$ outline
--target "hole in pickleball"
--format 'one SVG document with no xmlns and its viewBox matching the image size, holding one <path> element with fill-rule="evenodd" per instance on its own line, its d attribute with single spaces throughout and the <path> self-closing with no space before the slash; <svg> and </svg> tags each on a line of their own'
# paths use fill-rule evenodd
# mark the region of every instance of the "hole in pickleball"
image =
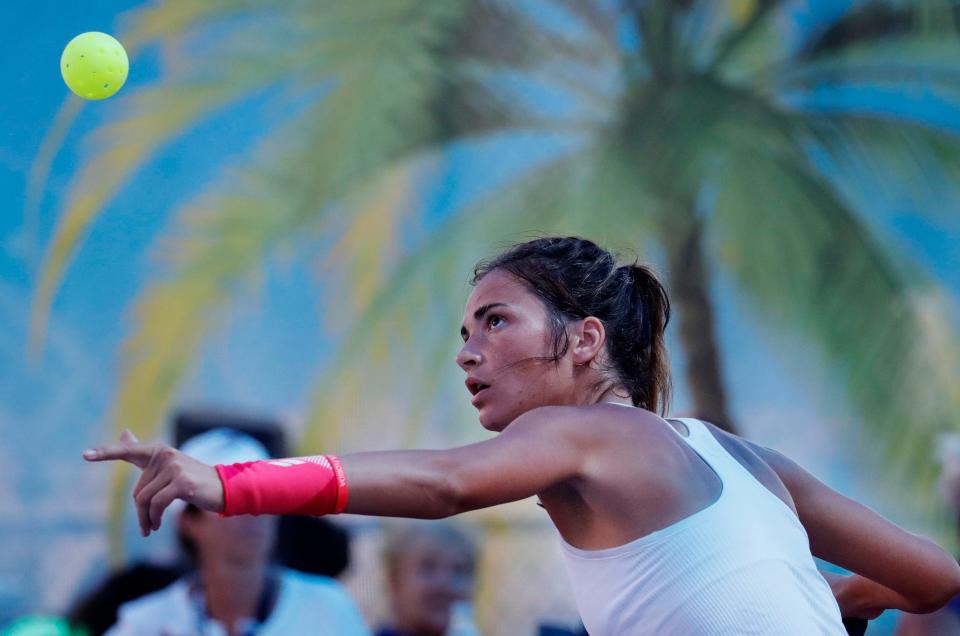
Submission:
<svg viewBox="0 0 960 636">
<path fill-rule="evenodd" d="M 106 82 L 103 86 L 103 88 L 108 88 L 109 86 L 108 82 L 107 84 Z"/>
</svg>

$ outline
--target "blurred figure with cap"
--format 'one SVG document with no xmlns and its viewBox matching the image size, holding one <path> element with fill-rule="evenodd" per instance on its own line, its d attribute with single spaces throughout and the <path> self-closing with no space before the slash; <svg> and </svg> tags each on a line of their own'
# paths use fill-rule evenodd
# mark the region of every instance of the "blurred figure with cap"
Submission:
<svg viewBox="0 0 960 636">
<path fill-rule="evenodd" d="M 121 606 L 117 624 L 108 632 L 108 636 L 274 636 L 288 634 L 336 634 L 340 636 L 365 636 L 369 633 L 352 599 L 343 587 L 331 578 L 304 574 L 274 565 L 271 561 L 276 536 L 277 518 L 270 516 L 243 516 L 224 518 L 178 500 L 172 508 L 180 542 L 197 569 L 166 588 Z M 184 453 L 208 464 L 224 464 L 269 459 L 267 450 L 254 438 L 233 429 L 217 428 L 188 439 L 180 448 Z"/>
<path fill-rule="evenodd" d="M 960 596 L 953 598 L 944 608 L 928 614 L 903 614 L 897 624 L 895 636 L 960 636 Z M 937 457 L 941 466 L 939 489 L 956 524 L 956 529 L 960 531 L 960 433 L 947 433 L 940 436 L 937 446 Z"/>
</svg>

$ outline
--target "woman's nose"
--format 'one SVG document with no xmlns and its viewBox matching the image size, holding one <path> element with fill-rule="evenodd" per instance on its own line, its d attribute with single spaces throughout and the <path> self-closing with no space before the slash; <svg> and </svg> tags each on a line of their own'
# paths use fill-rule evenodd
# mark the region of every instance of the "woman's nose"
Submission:
<svg viewBox="0 0 960 636">
<path fill-rule="evenodd" d="M 479 364 L 481 357 L 479 353 L 472 347 L 465 343 L 456 355 L 456 362 L 463 370 L 467 371 Z"/>
</svg>

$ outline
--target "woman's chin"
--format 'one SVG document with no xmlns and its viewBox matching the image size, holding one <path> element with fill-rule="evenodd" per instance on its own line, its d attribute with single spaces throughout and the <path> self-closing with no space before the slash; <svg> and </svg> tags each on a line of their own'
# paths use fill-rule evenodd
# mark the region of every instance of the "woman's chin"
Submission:
<svg viewBox="0 0 960 636">
<path fill-rule="evenodd" d="M 493 414 L 487 409 L 482 409 L 479 414 L 479 420 L 482 427 L 492 432 L 500 432 L 505 428 L 506 424 L 502 419 Z"/>
</svg>

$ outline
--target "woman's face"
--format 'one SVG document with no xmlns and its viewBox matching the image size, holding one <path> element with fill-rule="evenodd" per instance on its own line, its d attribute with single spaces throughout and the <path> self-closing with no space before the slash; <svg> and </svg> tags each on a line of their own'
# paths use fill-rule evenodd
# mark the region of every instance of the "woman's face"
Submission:
<svg viewBox="0 0 960 636">
<path fill-rule="evenodd" d="M 461 331 L 464 343 L 456 358 L 457 364 L 467 373 L 466 386 L 479 413 L 480 423 L 489 430 L 501 431 L 518 416 L 538 406 L 573 403 L 572 365 L 565 355 L 556 364 L 553 360 L 553 337 L 549 327 L 547 311 L 542 301 L 531 292 L 520 279 L 503 270 L 493 270 L 479 281 L 467 301 Z"/>
</svg>

